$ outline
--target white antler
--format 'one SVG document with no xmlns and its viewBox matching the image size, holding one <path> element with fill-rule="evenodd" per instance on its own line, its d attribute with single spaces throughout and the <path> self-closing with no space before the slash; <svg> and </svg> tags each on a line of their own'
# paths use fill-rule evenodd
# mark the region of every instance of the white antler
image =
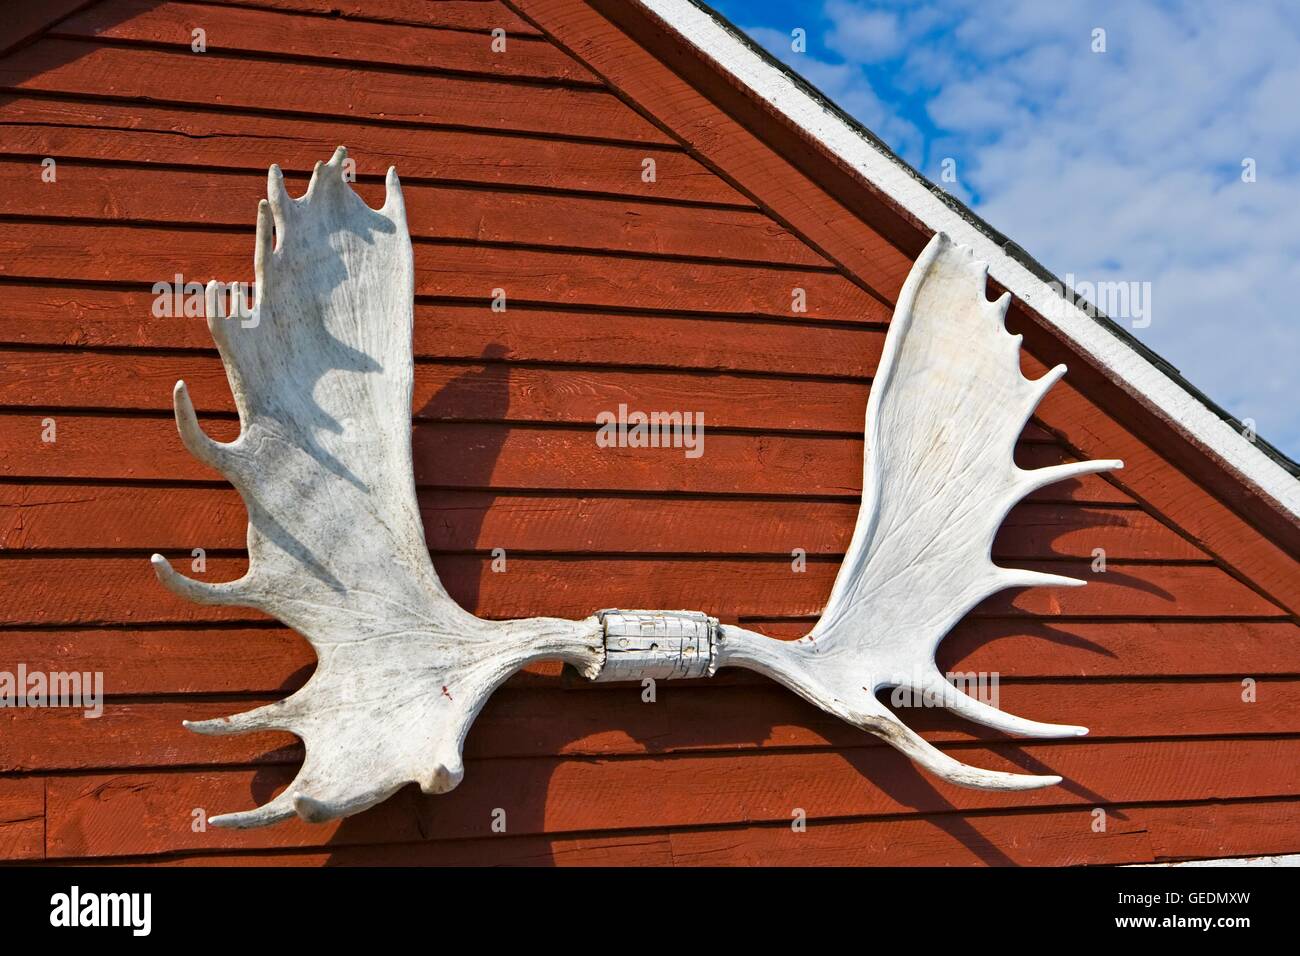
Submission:
<svg viewBox="0 0 1300 956">
<path fill-rule="evenodd" d="M 224 474 L 240 492 L 248 511 L 249 570 L 239 581 L 209 585 L 179 576 L 160 554 L 152 558 L 161 583 L 195 602 L 252 606 L 280 619 L 308 638 L 318 657 L 317 669 L 303 688 L 281 702 L 232 717 L 187 725 L 204 734 L 280 728 L 301 737 L 307 753 L 300 774 L 280 796 L 255 810 L 212 818 L 215 825 L 255 826 L 297 815 L 316 821 L 360 812 L 412 781 L 431 794 L 450 790 L 462 777 L 461 750 L 468 727 L 494 688 L 533 659 L 561 658 L 594 675 L 603 660 L 601 625 L 595 618 L 580 622 L 540 619 L 496 623 L 475 618 L 450 599 L 431 565 L 416 501 L 411 451 L 413 265 L 402 196 L 395 170 L 388 170 L 386 204 L 370 209 L 344 180 L 342 147 L 327 164 L 318 164 L 303 198 L 289 198 L 279 168 L 270 168 L 267 200 L 259 204 L 255 258 L 256 303 L 250 320 L 219 318 L 216 283 L 208 285 L 207 320 L 224 362 L 243 426 L 232 443 L 215 443 L 201 431 L 183 381 L 175 389 L 175 411 L 182 439 L 192 454 Z"/>
<path fill-rule="evenodd" d="M 305 196 L 293 201 L 276 166 L 257 214 L 256 303 L 249 321 L 220 318 L 217 283 L 208 285 L 207 318 L 226 367 L 243 428 L 235 442 L 215 443 L 201 431 L 183 382 L 174 391 L 178 428 L 189 451 L 228 477 L 248 507 L 249 571 L 238 581 L 211 585 L 182 577 L 158 554 L 152 560 L 161 583 L 195 602 L 252 606 L 278 618 L 308 638 L 319 660 L 307 685 L 281 702 L 231 717 L 188 724 L 203 734 L 285 729 L 304 740 L 305 764 L 287 790 L 257 809 L 212 818 L 214 825 L 257 826 L 296 815 L 314 822 L 354 814 L 381 801 L 410 781 L 435 794 L 459 783 L 464 735 L 487 698 L 509 675 L 533 660 L 562 658 L 595 679 L 696 677 L 730 664 L 759 669 L 828 711 L 883 738 L 944 779 L 972 788 L 1017 789 L 1055 784 L 1060 778 L 999 773 L 966 766 L 928 745 L 875 699 L 879 688 L 900 685 L 937 698 L 957 713 L 1001 730 L 1038 736 L 1074 735 L 1086 731 L 1014 718 L 956 691 L 935 667 L 938 641 L 973 605 L 1003 588 L 1083 582 L 992 565 L 991 542 L 1008 509 L 1036 487 L 1121 464 L 1105 460 L 1022 472 L 1011 457 L 1023 424 L 1063 367 L 1032 383 L 1019 373 L 1019 341 L 1002 328 L 1009 297 L 985 299 L 986 267 L 939 235 L 925 248 L 903 289 L 868 404 L 863 499 L 852 542 L 822 618 L 807 638 L 784 643 L 686 611 L 608 611 L 579 622 L 545 618 L 493 623 L 471 615 L 449 598 L 430 563 L 415 496 L 411 449 L 413 267 L 400 185 L 390 168 L 384 207 L 370 210 L 344 180 L 342 148 L 316 168 Z"/>
<path fill-rule="evenodd" d="M 854 534 L 823 614 L 809 635 L 795 642 L 778 641 L 740 628 L 723 627 L 714 666 L 739 665 L 765 673 L 831 713 L 886 740 L 941 778 L 959 785 L 984 789 L 1027 789 L 1060 783 L 1060 778 L 988 771 L 964 765 L 925 742 L 876 699 L 878 689 L 901 686 L 936 700 L 959 715 L 998 730 L 1038 737 L 1086 735 L 1086 728 L 1039 723 L 1006 714 L 957 690 L 936 667 L 935 650 L 945 635 L 975 604 L 1004 589 L 1034 586 L 1079 586 L 1087 582 L 1056 575 L 997 567 L 991 560 L 992 541 L 1010 508 L 1036 488 L 1069 478 L 1122 467 L 1122 461 L 1091 461 L 1026 471 L 1013 464 L 1013 450 L 1022 428 L 1047 390 L 1066 372 L 1062 364 L 1034 382 L 1021 375 L 1019 359 L 1020 338 L 1003 327 L 1010 294 L 991 302 L 985 296 L 987 265 L 940 233 L 924 248 L 901 291 L 867 406 L 863 496 Z"/>
</svg>

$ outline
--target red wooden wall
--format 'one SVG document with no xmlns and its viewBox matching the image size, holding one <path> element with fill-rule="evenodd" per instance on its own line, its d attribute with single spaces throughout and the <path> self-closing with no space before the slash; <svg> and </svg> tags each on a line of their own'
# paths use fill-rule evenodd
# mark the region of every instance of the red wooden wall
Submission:
<svg viewBox="0 0 1300 956">
<path fill-rule="evenodd" d="M 0 670 L 102 670 L 110 702 L 98 721 L 71 710 L 0 710 L 0 858 L 8 860 L 275 863 L 714 863 L 1070 864 L 1292 852 L 1300 849 L 1300 581 L 1291 528 L 1269 527 L 1181 446 L 1084 363 L 1046 402 L 1017 450 L 1024 466 L 1095 456 L 1126 458 L 1126 472 L 1048 488 L 1011 514 L 995 556 L 1090 577 L 1087 589 L 1013 591 L 980 607 L 942 647 L 942 666 L 1002 674 L 1001 706 L 1024 716 L 1090 725 L 1085 740 L 1020 743 L 929 710 L 906 718 L 939 745 L 978 766 L 1063 774 L 1063 786 L 1026 794 L 968 792 L 935 782 L 888 748 L 753 675 L 728 672 L 708 683 L 661 684 L 653 705 L 633 685 L 592 686 L 545 666 L 522 674 L 494 697 L 468 737 L 466 781 L 451 795 L 429 799 L 412 790 L 344 823 L 194 832 L 192 815 L 249 808 L 290 780 L 301 754 L 291 736 L 197 737 L 179 724 L 283 697 L 311 672 L 307 643 L 256 612 L 185 604 L 156 585 L 146 557 L 156 549 L 181 562 L 204 547 L 210 581 L 237 577 L 244 563 L 244 512 L 237 494 L 183 451 L 170 414 L 170 386 L 184 377 L 214 438 L 237 429 L 223 371 L 201 319 L 151 316 L 155 281 L 251 278 L 254 212 L 268 164 L 280 162 L 299 191 L 311 166 L 343 142 L 357 161 L 361 195 L 376 203 L 390 163 L 404 181 L 417 265 L 415 456 L 420 498 L 436 568 L 457 599 L 483 616 L 584 615 L 605 606 L 698 608 L 776 635 L 802 634 L 823 604 L 857 512 L 865 400 L 895 296 L 925 233 L 877 198 L 813 175 L 779 128 L 768 131 L 666 35 L 603 2 L 239 0 L 236 4 L 100 0 L 0 61 Z M 594 418 L 620 404 L 705 413 L 705 455 L 687 460 L 679 449 L 598 449 Z M 1033 375 L 1065 349 L 1022 310 Z M 489 51 L 491 28 L 508 30 L 507 53 Z M 790 313 L 792 288 L 807 289 L 808 313 Z M 487 569 L 495 547 L 508 549 L 506 574 Z M 42 158 L 57 159 L 57 182 L 41 182 Z M 509 294 L 506 314 L 488 308 L 495 287 Z M 807 572 L 792 573 L 791 549 L 807 550 Z M 1094 548 L 1106 549 L 1107 573 L 1090 573 Z M 491 832 L 493 809 L 506 809 L 507 833 Z M 193 28 L 206 30 L 207 52 L 190 50 Z M 791 831 L 794 808 L 807 811 L 807 833 Z M 1245 677 L 1258 681 L 1258 701 L 1242 702 Z M 656 181 L 642 181 L 643 159 L 655 159 Z"/>
</svg>

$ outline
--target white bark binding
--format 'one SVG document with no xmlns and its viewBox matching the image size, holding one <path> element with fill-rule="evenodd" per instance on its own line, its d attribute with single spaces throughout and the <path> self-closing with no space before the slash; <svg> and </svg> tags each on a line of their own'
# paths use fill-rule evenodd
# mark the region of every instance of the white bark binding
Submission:
<svg viewBox="0 0 1300 956">
<path fill-rule="evenodd" d="M 341 146 L 328 163 L 318 164 L 305 195 L 294 201 L 274 165 L 257 217 L 255 313 L 249 322 L 218 317 L 216 282 L 208 285 L 207 320 L 226 367 L 243 429 L 236 441 L 218 444 L 201 431 L 183 381 L 174 390 L 178 428 L 188 450 L 231 480 L 248 508 L 249 571 L 234 583 L 208 584 L 179 576 L 160 554 L 151 559 L 162 584 L 199 603 L 249 605 L 276 617 L 308 638 L 319 660 L 308 684 L 283 701 L 228 718 L 186 724 L 202 734 L 284 729 L 304 740 L 305 764 L 287 790 L 260 808 L 211 818 L 215 826 L 259 826 L 294 816 L 317 822 L 359 813 L 412 781 L 429 794 L 450 791 L 462 778 L 461 750 L 469 726 L 494 688 L 530 661 L 561 658 L 595 679 L 606 662 L 606 641 L 620 639 L 610 673 L 688 676 L 734 664 L 766 673 L 822 708 L 886 740 L 943 779 L 971 788 L 1016 789 L 1050 785 L 1060 778 L 999 773 L 966 766 L 927 744 L 875 699 L 877 689 L 899 683 L 937 696 L 956 713 L 998 729 L 1040 737 L 1087 732 L 1015 718 L 958 693 L 935 667 L 934 649 L 951 627 L 977 602 L 1003 588 L 1084 583 L 1052 575 L 998 568 L 990 561 L 991 540 L 1010 507 L 1036 487 L 1121 464 L 1104 460 L 1022 472 L 1011 460 L 1016 439 L 1043 394 L 1065 367 L 1031 383 L 1019 371 L 1019 342 L 1002 327 L 1009 297 L 986 301 L 986 267 L 939 233 L 925 249 L 904 286 L 868 404 L 863 500 L 852 542 L 821 620 L 807 638 L 781 642 L 690 612 L 610 612 L 578 622 L 547 618 L 491 623 L 465 612 L 444 590 L 429 559 L 416 500 L 411 450 L 413 266 L 400 185 L 390 167 L 384 207 L 373 211 L 346 184 Z"/>
</svg>

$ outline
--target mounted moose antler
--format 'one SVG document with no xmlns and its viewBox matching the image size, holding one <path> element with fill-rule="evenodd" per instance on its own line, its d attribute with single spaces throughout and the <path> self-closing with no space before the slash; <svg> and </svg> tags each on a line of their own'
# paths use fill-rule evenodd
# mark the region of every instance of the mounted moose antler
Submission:
<svg viewBox="0 0 1300 956">
<path fill-rule="evenodd" d="M 1065 367 L 1031 383 L 1019 373 L 1018 340 L 1002 328 L 1009 297 L 985 300 L 986 267 L 939 234 L 926 247 L 903 288 L 868 404 L 863 502 L 851 544 L 822 618 L 807 638 L 782 642 L 690 612 L 604 612 L 582 621 L 539 618 L 494 623 L 467 613 L 445 592 L 430 561 L 416 500 L 411 450 L 413 283 L 412 253 L 398 177 L 389 169 L 385 205 L 371 210 L 344 181 L 344 149 L 318 165 L 303 198 L 289 198 L 278 166 L 270 168 L 268 195 L 258 206 L 253 316 L 243 324 L 220 318 L 217 283 L 207 287 L 207 320 L 226 367 L 243 429 L 234 442 L 216 443 L 201 431 L 183 381 L 176 384 L 174 402 L 180 435 L 191 453 L 229 478 L 248 507 L 249 571 L 237 581 L 211 585 L 180 576 L 160 554 L 151 559 L 161 583 L 191 601 L 254 607 L 278 618 L 308 638 L 318 656 L 317 670 L 301 689 L 280 702 L 227 718 L 186 724 L 202 734 L 285 729 L 304 740 L 305 764 L 285 792 L 256 809 L 211 818 L 214 825 L 249 828 L 292 817 L 321 821 L 359 813 L 413 781 L 427 793 L 445 793 L 462 778 L 461 752 L 468 728 L 493 690 L 531 661 L 559 658 L 594 679 L 699 676 L 733 664 L 768 674 L 815 704 L 882 738 L 946 781 L 987 789 L 1020 789 L 1056 784 L 1060 778 L 993 772 L 963 765 L 924 742 L 874 697 L 880 687 L 902 684 L 933 695 L 957 713 L 998 729 L 1038 736 L 1076 735 L 1087 731 L 1014 718 L 955 691 L 934 665 L 934 651 L 942 637 L 976 602 L 1005 588 L 1084 582 L 992 565 L 991 541 L 1007 511 L 1032 489 L 1076 475 L 1120 467 L 1119 461 L 1094 461 L 1023 472 L 1012 463 L 1012 446 L 1035 405 Z"/>
</svg>

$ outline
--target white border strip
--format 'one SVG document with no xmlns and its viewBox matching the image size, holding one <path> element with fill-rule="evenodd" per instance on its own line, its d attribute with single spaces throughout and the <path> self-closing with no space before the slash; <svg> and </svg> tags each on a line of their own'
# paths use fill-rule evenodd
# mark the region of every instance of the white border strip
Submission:
<svg viewBox="0 0 1300 956">
<path fill-rule="evenodd" d="M 1133 864 L 1128 866 L 1138 867 L 1300 867 L 1300 854 L 1290 854 L 1288 855 L 1234 858 L 1222 858 L 1150 864 Z"/>
<path fill-rule="evenodd" d="M 1071 343 L 1094 358 L 1110 377 L 1152 406 L 1153 410 L 1300 521 L 1300 482 L 1148 360 L 1061 295 L 937 197 L 895 160 L 821 103 L 690 0 L 637 0 L 640 4 L 768 104 L 816 140 L 931 229 L 947 233 L 954 241 L 973 247 L 977 257 L 988 261 L 990 275 L 1054 326 Z"/>
</svg>

